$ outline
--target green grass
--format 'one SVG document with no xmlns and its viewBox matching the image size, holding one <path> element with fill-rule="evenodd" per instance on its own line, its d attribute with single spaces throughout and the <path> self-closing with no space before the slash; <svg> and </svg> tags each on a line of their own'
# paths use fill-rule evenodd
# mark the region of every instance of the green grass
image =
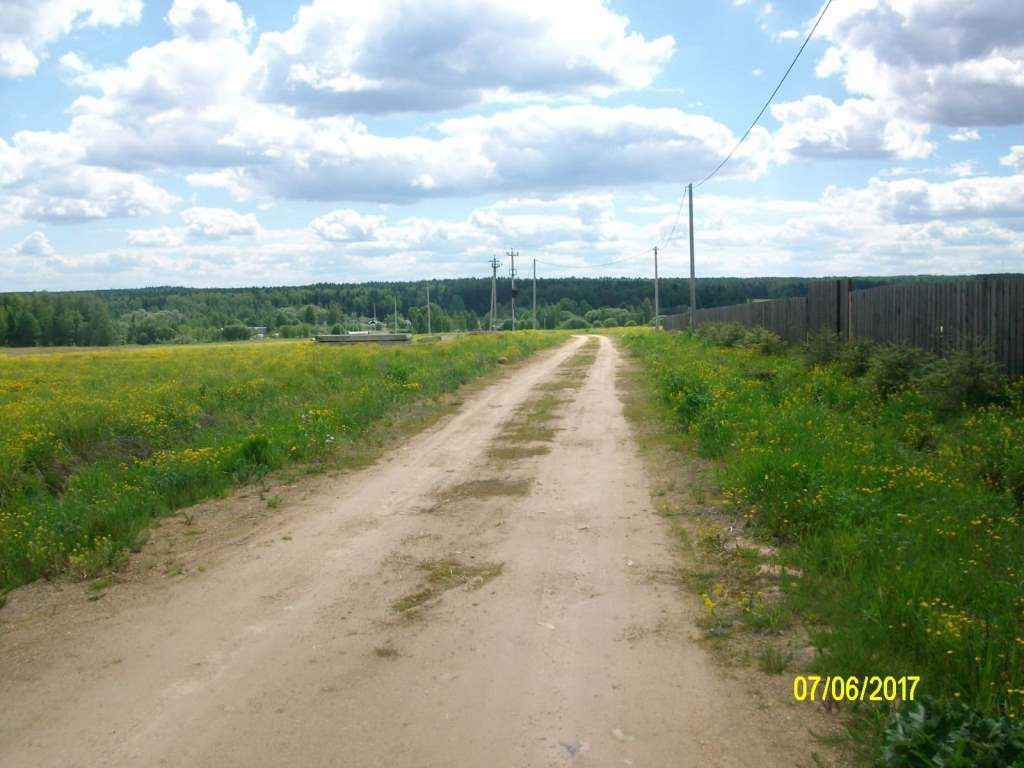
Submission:
<svg viewBox="0 0 1024 768">
<path fill-rule="evenodd" d="M 471 336 L 427 345 L 351 348 L 290 342 L 103 351 L 0 358 L 0 590 L 70 569 L 83 579 L 122 564 L 124 549 L 136 545 L 150 520 L 216 495 L 292 462 L 320 467 L 373 441 L 374 432 L 416 405 L 430 403 L 496 367 L 501 358 L 511 362 L 565 339 L 565 333 L 526 332 Z"/>
<path fill-rule="evenodd" d="M 701 454 L 717 462 L 723 494 L 756 534 L 781 546 L 787 565 L 802 570 L 803 577 L 785 580 L 785 610 L 766 610 L 750 617 L 757 630 L 769 633 L 793 610 L 813 634 L 821 673 L 849 675 L 920 675 L 922 692 L 939 699 L 963 701 L 984 715 L 1024 718 L 1024 521 L 1019 484 L 1024 461 L 1024 384 L 1016 383 L 1003 404 L 950 411 L 913 386 L 884 396 L 866 379 L 847 376 L 839 363 L 809 367 L 795 350 L 765 356 L 751 349 L 717 347 L 683 334 L 625 333 L 621 337 L 660 399 L 663 417 L 692 438 Z"/>
</svg>

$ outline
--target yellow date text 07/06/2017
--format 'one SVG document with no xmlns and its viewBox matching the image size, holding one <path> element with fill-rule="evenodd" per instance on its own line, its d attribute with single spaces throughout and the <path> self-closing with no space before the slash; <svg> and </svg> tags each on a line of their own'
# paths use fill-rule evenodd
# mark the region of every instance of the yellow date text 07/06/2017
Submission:
<svg viewBox="0 0 1024 768">
<path fill-rule="evenodd" d="M 879 702 L 913 701 L 921 677 L 912 675 L 900 676 L 836 676 L 798 675 L 793 679 L 793 695 L 796 702 L 815 701 L 851 702 L 856 701 Z"/>
</svg>

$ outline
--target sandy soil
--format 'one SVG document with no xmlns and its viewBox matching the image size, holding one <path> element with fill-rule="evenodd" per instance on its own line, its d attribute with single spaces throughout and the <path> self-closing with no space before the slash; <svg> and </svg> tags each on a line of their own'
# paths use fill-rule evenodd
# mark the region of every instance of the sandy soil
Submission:
<svg viewBox="0 0 1024 768">
<path fill-rule="evenodd" d="M 753 702 L 742 683 L 716 667 L 695 640 L 693 597 L 680 588 L 663 521 L 652 510 L 649 486 L 615 390 L 619 353 L 603 336 L 593 366 L 558 416 L 550 454 L 499 462 L 486 455 L 513 411 L 586 341 L 582 337 L 538 357 L 497 383 L 468 397 L 456 414 L 423 432 L 374 466 L 341 477 L 304 480 L 281 507 L 203 554 L 203 566 L 178 575 L 124 580 L 92 603 L 81 586 L 38 586 L 14 592 L 0 616 L 0 763 L 4 768 L 58 766 L 789 766 L 809 763 L 806 732 L 797 712 Z M 416 610 L 397 611 L 396 601 L 424 595 L 426 561 L 456 562 L 471 570 L 501 564 L 500 575 L 434 589 Z M 470 480 L 528 481 L 527 494 L 488 496 L 455 492 Z M 252 492 L 216 507 L 223 514 L 252 507 Z"/>
</svg>

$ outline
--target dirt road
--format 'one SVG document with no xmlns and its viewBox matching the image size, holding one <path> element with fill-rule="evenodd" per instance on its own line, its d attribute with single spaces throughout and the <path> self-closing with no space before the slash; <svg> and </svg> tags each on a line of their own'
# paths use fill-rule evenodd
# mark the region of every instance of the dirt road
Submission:
<svg viewBox="0 0 1024 768">
<path fill-rule="evenodd" d="M 468 398 L 458 413 L 419 435 L 374 467 L 315 483 L 315 489 L 206 558 L 204 567 L 173 578 L 151 578 L 115 585 L 102 600 L 88 602 L 75 584 L 76 609 L 30 610 L 16 591 L 0 616 L 0 764 L 5 768 L 60 766 L 782 766 L 805 762 L 776 713 L 755 707 L 738 681 L 726 678 L 693 640 L 693 598 L 680 588 L 663 523 L 652 510 L 649 488 L 615 389 L 619 354 L 606 337 L 581 354 L 585 339 L 576 338 Z"/>
</svg>

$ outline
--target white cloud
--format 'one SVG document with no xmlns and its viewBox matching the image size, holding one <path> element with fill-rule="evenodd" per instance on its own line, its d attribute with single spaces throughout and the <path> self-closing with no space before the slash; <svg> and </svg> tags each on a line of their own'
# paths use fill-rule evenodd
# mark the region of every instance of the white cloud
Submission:
<svg viewBox="0 0 1024 768">
<path fill-rule="evenodd" d="M 246 121 L 220 140 L 219 147 L 225 152 L 238 152 L 257 160 L 243 166 L 188 177 L 191 184 L 228 189 L 238 196 L 325 200 L 408 201 L 433 197 L 462 196 L 496 192 L 539 192 L 660 182 L 684 182 L 709 168 L 730 150 L 736 139 L 728 128 L 708 118 L 672 109 L 578 105 L 554 108 L 545 106 L 519 108 L 491 115 L 449 119 L 437 126 L 439 138 L 376 136 L 350 118 L 319 118 L 301 121 L 285 117 Z M 755 178 L 763 174 L 772 160 L 772 139 L 766 130 L 757 127 L 721 176 Z"/>
<path fill-rule="evenodd" d="M 70 33 L 74 27 L 120 26 L 140 21 L 143 4 L 141 0 L 8 0 L 0 9 L 4 20 L 0 28 L 0 77 L 33 76 L 49 44 Z"/>
<path fill-rule="evenodd" d="M 44 233 L 36 231 L 26 237 L 15 246 L 14 251 L 16 255 L 32 257 L 37 257 L 44 258 L 53 256 L 55 252 Z"/>
<path fill-rule="evenodd" d="M 373 239 L 376 230 L 380 228 L 385 220 L 383 216 L 365 216 L 351 209 L 341 209 L 329 213 L 314 220 L 310 226 L 322 239 L 333 242 L 361 242 Z"/>
<path fill-rule="evenodd" d="M 977 129 L 959 128 L 958 129 L 948 134 L 948 139 L 952 141 L 959 142 L 976 141 L 980 139 L 980 135 Z"/>
<path fill-rule="evenodd" d="M 974 166 L 975 164 L 973 160 L 968 160 L 952 163 L 947 170 L 950 175 L 962 178 L 974 175 L 975 171 Z"/>
<path fill-rule="evenodd" d="M 934 149 L 934 144 L 928 141 L 929 126 L 892 116 L 878 103 L 869 99 L 847 99 L 841 105 L 821 96 L 807 96 L 799 101 L 781 103 L 771 107 L 772 115 L 783 124 L 776 135 L 780 149 L 798 157 L 811 158 L 843 157 L 916 159 L 928 157 Z"/>
<path fill-rule="evenodd" d="M 244 42 L 248 42 L 253 26 L 252 20 L 246 20 L 239 5 L 228 0 L 175 0 L 166 16 L 166 20 L 175 36 L 185 37 L 195 40 L 208 40 L 222 38 L 230 38 Z"/>
<path fill-rule="evenodd" d="M 230 209 L 199 207 L 192 207 L 181 212 L 185 231 L 189 237 L 197 239 L 220 240 L 232 237 L 253 235 L 260 232 L 260 226 L 254 214 L 242 214 Z"/>
<path fill-rule="evenodd" d="M 1000 158 L 1000 164 L 1014 168 L 1019 173 L 1024 173 L 1024 145 L 1013 145 L 1009 154 Z"/>
<path fill-rule="evenodd" d="M 1007 125 L 1024 122 L 1024 3 L 1001 0 L 975 0 L 965 3 L 954 0 L 852 0 L 832 5 L 819 30 L 832 44 L 818 66 L 818 75 L 841 74 L 848 91 L 877 99 L 913 119 L 953 126 Z"/>
<path fill-rule="evenodd" d="M 165 248 L 181 246 L 184 242 L 181 230 L 165 226 L 158 228 L 128 231 L 126 237 L 128 243 L 135 246 Z"/>
<path fill-rule="evenodd" d="M 918 178 L 912 178 L 889 181 L 873 179 L 866 188 L 854 189 L 829 188 L 824 195 L 825 202 L 833 207 L 845 209 L 850 213 L 869 211 L 887 221 L 900 223 L 957 219 L 979 219 L 1016 220 L 1024 217 L 1024 173 L 1008 176 L 981 176 L 931 183 Z"/>
<path fill-rule="evenodd" d="M 374 113 L 447 110 L 488 101 L 502 101 L 540 95 L 606 95 L 624 89 L 648 86 L 670 59 L 676 46 L 671 35 L 649 40 L 628 28 L 630 20 L 611 11 L 603 0 L 520 0 L 514 4 L 487 0 L 410 0 L 401 4 L 382 2 L 344 3 L 316 0 L 300 9 L 293 27 L 284 32 L 262 34 L 254 54 L 257 88 L 264 100 L 289 104 L 311 113 Z"/>
<path fill-rule="evenodd" d="M 0 210 L 10 216 L 22 219 L 65 223 L 99 218 L 133 216 L 168 210 L 177 199 L 142 176 L 84 163 L 84 150 L 68 134 L 38 131 L 21 131 L 14 135 L 12 145 L 0 140 Z"/>
</svg>

